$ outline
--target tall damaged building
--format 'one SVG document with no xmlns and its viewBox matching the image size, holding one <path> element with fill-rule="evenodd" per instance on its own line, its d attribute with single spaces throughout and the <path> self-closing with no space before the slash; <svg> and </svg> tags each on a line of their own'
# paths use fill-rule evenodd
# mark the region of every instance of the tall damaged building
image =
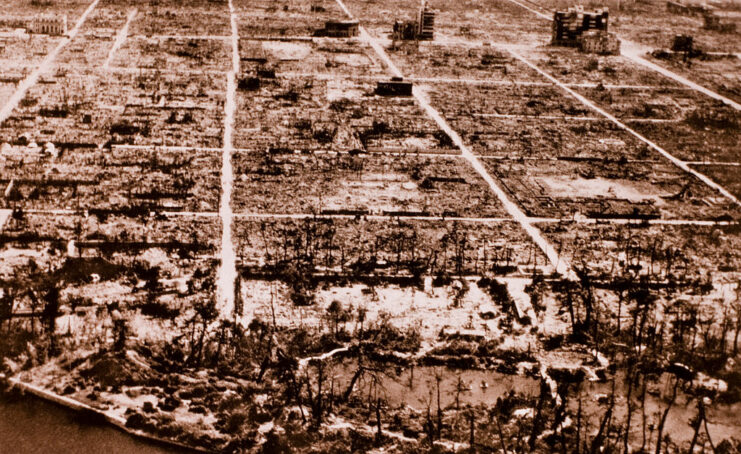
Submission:
<svg viewBox="0 0 741 454">
<path fill-rule="evenodd" d="M 609 13 L 607 8 L 601 9 L 594 11 L 585 11 L 582 6 L 570 7 L 567 11 L 555 11 L 552 26 L 553 35 L 551 44 L 555 45 L 575 47 L 579 47 L 582 34 L 589 30 L 595 30 L 608 31 L 608 21 Z"/>
<path fill-rule="evenodd" d="M 423 0 L 419 13 L 417 28 L 418 39 L 423 40 L 434 40 L 434 27 L 436 12 L 428 7 L 425 0 Z"/>
<path fill-rule="evenodd" d="M 620 42 L 615 34 L 608 31 L 609 12 L 607 8 L 603 8 L 592 11 L 584 11 L 583 7 L 577 6 L 564 11 L 555 11 L 552 26 L 552 45 L 574 47 L 580 48 L 583 52 L 601 54 L 619 54 Z"/>
<path fill-rule="evenodd" d="M 402 21 L 397 20 L 394 24 L 392 36 L 394 40 L 409 40 L 430 41 L 434 40 L 434 27 L 436 14 L 435 10 L 429 8 L 425 1 L 423 1 L 420 8 L 416 22 L 412 20 Z"/>
</svg>

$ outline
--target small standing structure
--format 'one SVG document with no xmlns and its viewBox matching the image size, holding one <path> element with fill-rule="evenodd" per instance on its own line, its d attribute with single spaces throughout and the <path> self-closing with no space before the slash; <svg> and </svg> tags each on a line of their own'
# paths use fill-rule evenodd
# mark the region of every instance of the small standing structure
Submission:
<svg viewBox="0 0 741 454">
<path fill-rule="evenodd" d="M 330 20 L 326 22 L 323 30 L 317 31 L 319 35 L 335 38 L 346 38 L 358 36 L 359 32 L 359 23 L 357 20 L 339 21 Z"/>
<path fill-rule="evenodd" d="M 693 36 L 689 35 L 675 35 L 672 43 L 671 50 L 674 52 L 681 53 L 683 56 L 683 61 L 687 62 L 687 60 L 698 55 L 702 52 L 695 49 L 694 44 Z"/>
<path fill-rule="evenodd" d="M 694 43 L 693 36 L 689 35 L 676 35 L 673 39 L 671 50 L 677 52 L 692 53 L 694 49 Z"/>
<path fill-rule="evenodd" d="M 392 77 L 391 81 L 378 81 L 375 93 L 380 96 L 391 96 L 398 97 L 396 96 L 407 97 L 413 95 L 412 88 L 413 90 L 413 83 L 404 81 L 401 77 Z"/>
<path fill-rule="evenodd" d="M 67 16 L 65 15 L 58 16 L 54 15 L 38 15 L 30 22 L 29 31 L 36 34 L 44 34 L 54 36 L 61 36 L 67 34 Z"/>
<path fill-rule="evenodd" d="M 704 21 L 703 29 L 717 31 L 723 33 L 731 33 L 735 32 L 737 28 L 737 24 L 731 20 L 732 19 L 728 16 L 717 12 L 711 11 L 706 13 L 703 15 Z"/>
<path fill-rule="evenodd" d="M 262 65 L 268 62 L 269 58 L 269 53 L 264 49 L 260 42 L 257 43 L 240 45 L 240 51 L 241 61 L 247 62 L 251 62 Z"/>
<path fill-rule="evenodd" d="M 392 38 L 395 41 L 411 41 L 416 40 L 418 27 L 416 22 L 412 21 L 402 21 L 396 20 L 393 25 Z"/>
<path fill-rule="evenodd" d="M 620 55 L 620 41 L 614 33 L 600 30 L 589 30 L 582 35 L 579 41 L 581 52 L 603 55 Z"/>
<path fill-rule="evenodd" d="M 705 4 L 689 3 L 685 3 L 681 1 L 677 0 L 667 0 L 667 10 L 672 13 L 676 14 L 685 15 L 703 15 L 713 11 L 713 8 L 710 6 Z"/>
<path fill-rule="evenodd" d="M 311 4 L 310 5 L 310 12 L 325 12 L 326 10 L 324 3 L 324 0 L 313 0 Z"/>
</svg>

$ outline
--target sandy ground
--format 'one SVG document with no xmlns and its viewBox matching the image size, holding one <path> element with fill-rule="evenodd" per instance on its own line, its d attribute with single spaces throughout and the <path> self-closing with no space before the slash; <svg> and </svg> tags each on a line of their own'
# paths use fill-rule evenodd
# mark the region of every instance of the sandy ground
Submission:
<svg viewBox="0 0 741 454">
<path fill-rule="evenodd" d="M 269 41 L 263 41 L 262 46 L 272 57 L 278 60 L 300 60 L 306 58 L 312 51 L 312 44 L 291 42 Z"/>
<path fill-rule="evenodd" d="M 633 202 L 639 202 L 651 199 L 660 205 L 663 197 L 673 195 L 656 187 L 648 182 L 623 179 L 608 179 L 600 177 L 589 179 L 564 176 L 544 176 L 535 178 L 551 192 L 559 197 L 584 197 L 589 198 L 598 197 L 628 199 Z"/>
<path fill-rule="evenodd" d="M 524 314 L 529 315 L 536 328 L 513 321 L 511 328 L 500 328 L 500 322 L 507 316 L 474 281 L 467 281 L 468 288 L 455 304 L 460 283 L 439 287 L 430 286 L 425 289 L 386 284 L 374 287 L 357 283 L 341 287 L 333 286 L 317 289 L 314 306 L 298 307 L 288 301 L 288 289 L 283 283 L 258 280 L 244 281 L 241 286 L 246 311 L 271 324 L 274 313 L 276 325 L 288 327 L 315 327 L 332 330 L 331 321 L 327 315 L 327 309 L 333 301 L 337 301 L 352 314 L 352 320 L 344 325 L 349 332 L 360 328 L 357 319 L 359 308 L 366 311 L 365 328 L 384 320 L 401 330 L 416 329 L 421 334 L 423 345 L 436 344 L 442 332 L 448 335 L 457 333 L 475 338 L 499 340 L 502 349 L 524 351 L 535 348 L 537 344 L 536 331 L 551 335 L 564 333 L 569 327 L 564 318 L 555 308 L 536 315 L 530 303 L 530 296 L 524 292 L 524 287 L 530 283 L 530 278 L 506 278 L 500 280 L 507 284 L 513 298 Z"/>
<path fill-rule="evenodd" d="M 326 289 L 319 289 L 316 294 L 316 305 L 309 307 L 297 307 L 290 303 L 280 303 L 287 300 L 287 287 L 281 283 L 254 280 L 242 283 L 243 298 L 248 306 L 254 308 L 255 315 L 267 321 L 272 320 L 271 301 L 272 294 L 278 324 L 285 326 L 320 326 L 326 323 L 325 319 L 326 309 L 334 300 L 341 302 L 346 309 L 351 309 L 355 314 L 360 307 L 367 311 L 366 323 L 373 323 L 385 317 L 395 326 L 402 329 L 418 327 L 424 339 L 435 339 L 444 327 L 459 329 L 489 329 L 487 336 L 492 338 L 498 336 L 498 330 L 493 320 L 485 321 L 478 316 L 479 311 L 493 311 L 500 314 L 489 298 L 473 283 L 458 307 L 453 307 L 451 301 L 455 291 L 451 286 L 441 287 L 432 287 L 428 292 L 412 287 L 400 287 L 396 285 L 387 285 L 371 288 L 364 284 L 353 284 L 343 287 L 330 287 Z"/>
</svg>

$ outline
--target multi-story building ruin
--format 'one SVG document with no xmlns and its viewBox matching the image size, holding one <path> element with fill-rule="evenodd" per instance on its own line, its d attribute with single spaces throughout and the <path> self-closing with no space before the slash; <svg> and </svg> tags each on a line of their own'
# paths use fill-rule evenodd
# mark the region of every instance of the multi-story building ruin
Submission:
<svg viewBox="0 0 741 454">
<path fill-rule="evenodd" d="M 584 11 L 580 5 L 564 11 L 554 12 L 552 45 L 578 47 L 582 52 L 606 55 L 614 55 L 620 53 L 620 41 L 615 34 L 608 31 L 608 23 L 609 13 L 607 8 L 599 9 L 595 11 Z"/>
<path fill-rule="evenodd" d="M 423 0 L 419 13 L 417 25 L 417 31 L 418 39 L 423 40 L 434 40 L 434 27 L 436 12 L 427 6 L 426 1 Z"/>
<path fill-rule="evenodd" d="M 398 21 L 394 21 L 392 37 L 395 40 L 417 40 L 430 41 L 434 39 L 434 27 L 436 12 L 428 7 L 425 1 L 423 1 L 416 21 L 412 20 Z"/>
<path fill-rule="evenodd" d="M 417 23 L 414 21 L 400 21 L 398 20 L 394 22 L 393 27 L 392 35 L 393 39 L 401 41 L 406 40 L 415 40 L 417 37 Z"/>
<path fill-rule="evenodd" d="M 551 45 L 555 45 L 575 47 L 581 47 L 580 39 L 584 32 L 592 30 L 608 31 L 608 9 L 604 8 L 593 11 L 586 11 L 580 6 L 576 6 L 568 9 L 567 11 L 555 11 L 552 26 L 553 32 Z"/>
<path fill-rule="evenodd" d="M 59 36 L 66 35 L 67 31 L 67 19 L 66 15 L 57 16 L 47 15 L 38 15 L 31 20 L 28 25 L 27 28 L 29 32 L 37 34 L 45 34 L 55 36 Z"/>
</svg>

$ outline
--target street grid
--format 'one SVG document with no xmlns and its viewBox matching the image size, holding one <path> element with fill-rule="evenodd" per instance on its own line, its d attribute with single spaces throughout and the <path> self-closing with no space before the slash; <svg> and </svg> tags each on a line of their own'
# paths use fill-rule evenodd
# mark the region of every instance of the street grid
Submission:
<svg viewBox="0 0 741 454">
<path fill-rule="evenodd" d="M 728 225 L 735 214 L 730 208 L 719 208 L 717 219 L 682 216 L 669 219 L 591 219 L 578 216 L 554 217 L 526 214 L 491 169 L 510 161 L 529 162 L 558 160 L 554 157 L 479 153 L 472 149 L 468 134 L 460 134 L 455 125 L 464 115 L 455 115 L 437 107 L 437 98 L 428 96 L 429 88 L 461 85 L 475 87 L 536 87 L 561 90 L 565 99 L 572 98 L 593 114 L 569 115 L 532 114 L 483 111 L 468 113 L 468 119 L 555 121 L 611 123 L 649 146 L 658 156 L 646 158 L 627 157 L 622 161 L 639 165 L 651 165 L 667 160 L 692 178 L 696 179 L 735 204 L 739 204 L 737 196 L 699 171 L 700 166 L 738 167 L 738 160 L 685 160 L 677 157 L 659 141 L 653 141 L 627 125 L 634 123 L 674 124 L 681 118 L 634 118 L 615 115 L 576 90 L 598 88 L 608 90 L 637 91 L 650 92 L 657 89 L 671 98 L 672 93 L 695 92 L 718 99 L 737 109 L 734 103 L 717 94 L 649 65 L 645 69 L 655 72 L 668 83 L 656 85 L 609 83 L 599 81 L 563 82 L 529 59 L 526 54 L 534 48 L 525 44 L 487 41 L 492 48 L 508 53 L 514 59 L 533 71 L 527 78 L 518 80 L 517 75 L 489 78 L 412 76 L 406 79 L 415 84 L 414 97 L 418 117 L 428 117 L 434 125 L 450 137 L 455 153 L 420 148 L 413 154 L 437 159 L 463 159 L 480 175 L 502 205 L 505 216 L 485 217 L 459 215 L 439 216 L 420 214 L 392 215 L 369 210 L 361 218 L 384 219 L 442 220 L 446 222 L 514 222 L 519 224 L 561 274 L 570 274 L 568 262 L 559 257 L 555 248 L 540 234 L 537 224 L 562 222 L 580 224 L 597 223 L 653 225 Z M 232 189 L 226 189 L 234 177 L 224 174 L 232 171 L 233 154 L 258 157 L 264 151 L 249 141 L 243 142 L 239 137 L 265 131 L 259 124 L 249 126 L 240 120 L 245 104 L 237 99 L 234 112 L 230 107 L 229 96 L 242 97 L 236 90 L 236 80 L 240 75 L 240 43 L 244 41 L 307 42 L 326 42 L 326 39 L 301 36 L 248 35 L 240 31 L 241 20 L 250 12 L 249 6 L 239 2 L 235 5 L 230 1 L 225 3 L 223 14 L 212 11 L 203 14 L 229 24 L 221 33 L 198 33 L 180 29 L 176 22 L 167 33 L 152 34 L 146 5 L 133 4 L 126 10 L 106 2 L 104 9 L 120 11 L 126 15 L 99 69 L 104 74 L 127 74 L 142 77 L 149 73 L 159 76 L 196 75 L 223 78 L 225 114 L 216 118 L 222 125 L 222 145 L 218 147 L 150 144 L 114 144 L 111 149 L 163 151 L 171 153 L 219 153 L 223 155 L 220 177 L 220 210 L 170 210 L 165 207 L 156 210 L 166 216 L 187 219 L 191 217 L 217 217 L 222 225 L 222 255 L 229 249 L 231 223 L 264 218 L 349 218 L 357 215 L 323 213 L 321 206 L 313 213 L 250 212 L 225 210 L 233 201 Z M 114 64 L 119 53 L 131 42 L 141 40 L 168 41 L 221 41 L 230 47 L 230 69 L 190 69 L 173 71 L 166 68 L 126 67 Z M 86 19 L 100 6 L 96 0 L 90 4 L 66 39 L 61 42 L 18 87 L 2 108 L 0 119 L 7 120 L 27 93 L 44 74 L 52 73 L 55 59 L 68 44 L 74 43 L 79 32 L 95 32 L 85 28 Z M 403 67 L 395 54 L 391 55 L 385 50 L 387 39 L 361 25 L 369 18 L 354 15 L 350 6 L 338 0 L 338 10 L 334 12 L 361 21 L 360 50 L 373 64 L 394 76 L 403 77 Z M 275 76 L 282 81 L 300 82 L 345 80 L 351 83 L 369 83 L 386 79 L 382 71 L 371 75 L 338 73 L 330 71 L 315 72 L 277 71 Z M 91 207 L 82 206 L 75 209 L 40 209 L 28 207 L 29 213 L 54 215 L 80 213 Z M 441 42 L 431 46 L 477 48 L 484 42 L 459 40 L 453 43 Z M 311 155 L 344 155 L 348 150 L 322 147 L 307 151 Z M 544 19 L 551 19 L 540 8 L 514 0 L 508 0 Z M 625 54 L 623 64 L 640 63 L 635 55 Z M 410 155 L 403 151 L 387 152 L 377 153 L 385 157 Z M 234 140 L 249 144 L 246 149 L 234 145 Z M 235 122 L 233 134 L 229 125 Z M 205 111 L 220 109 L 216 106 Z"/>
</svg>

